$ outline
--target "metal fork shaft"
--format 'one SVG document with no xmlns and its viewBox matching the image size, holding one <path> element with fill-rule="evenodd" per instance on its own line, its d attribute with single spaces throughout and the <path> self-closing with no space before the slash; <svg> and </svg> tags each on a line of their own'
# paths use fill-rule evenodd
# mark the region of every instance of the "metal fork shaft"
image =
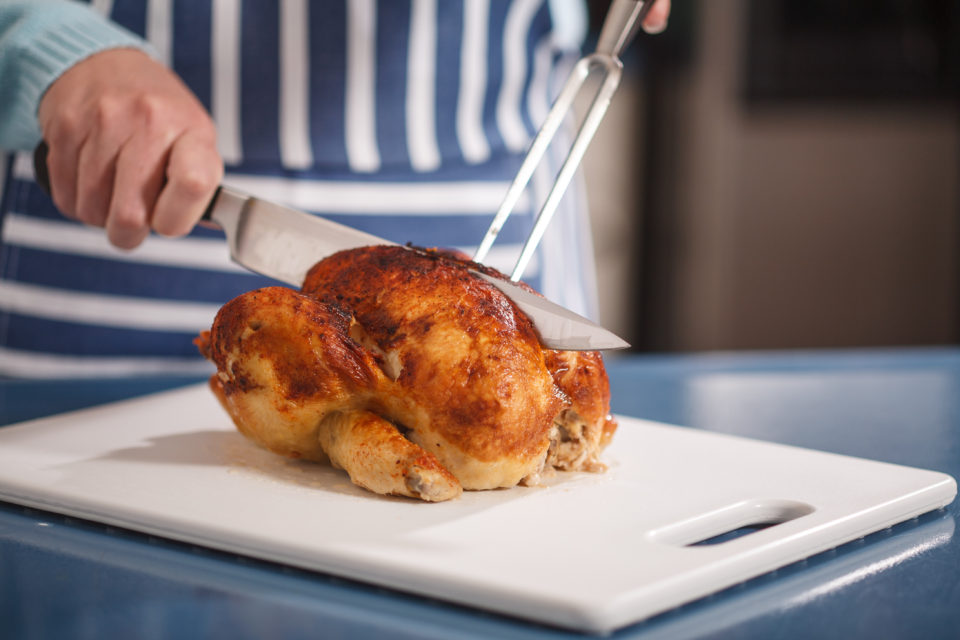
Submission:
<svg viewBox="0 0 960 640">
<path fill-rule="evenodd" d="M 603 75 L 602 80 L 549 193 L 541 208 L 510 277 L 514 281 L 519 280 L 538 246 L 595 133 L 620 82 L 622 74 L 622 64 L 618 57 L 633 39 L 637 29 L 656 0 L 614 0 L 604 21 L 596 52 L 580 59 L 576 64 L 533 141 L 519 170 L 473 258 L 478 263 L 485 258 L 537 169 L 561 125 L 573 108 L 574 101 L 590 76 L 599 70 Z"/>
<path fill-rule="evenodd" d="M 510 279 L 515 282 L 520 279 L 554 215 L 565 192 L 569 186 L 592 139 L 603 118 L 622 76 L 622 64 L 615 58 L 601 54 L 594 54 L 582 60 L 578 64 L 586 62 L 590 66 L 602 66 L 606 73 L 601 86 L 589 108 L 572 144 L 570 150 L 540 211 L 511 274 Z M 583 84 L 585 78 L 579 82 Z"/>
<path fill-rule="evenodd" d="M 533 141 L 521 166 L 506 194 L 488 230 L 474 256 L 473 261 L 480 262 L 484 259 L 523 193 L 549 146 L 553 138 L 569 112 L 577 95 L 590 73 L 590 67 L 585 58 L 581 59 L 575 66 Z"/>
</svg>

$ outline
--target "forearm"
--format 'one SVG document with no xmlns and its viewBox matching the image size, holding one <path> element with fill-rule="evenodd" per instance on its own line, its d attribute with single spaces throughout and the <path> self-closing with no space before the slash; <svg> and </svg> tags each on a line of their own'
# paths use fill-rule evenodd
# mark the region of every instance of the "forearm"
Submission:
<svg viewBox="0 0 960 640">
<path fill-rule="evenodd" d="M 36 114 L 39 103 L 50 84 L 74 64 L 100 51 L 121 47 L 148 48 L 143 40 L 101 16 L 84 4 L 65 0 L 0 0 L 0 149 L 31 149 L 41 138 Z"/>
</svg>

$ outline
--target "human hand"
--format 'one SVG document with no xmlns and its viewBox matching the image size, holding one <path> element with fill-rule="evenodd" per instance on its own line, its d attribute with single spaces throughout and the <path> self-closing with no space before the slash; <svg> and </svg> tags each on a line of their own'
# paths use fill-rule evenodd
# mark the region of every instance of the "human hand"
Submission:
<svg viewBox="0 0 960 640">
<path fill-rule="evenodd" d="M 656 34 L 663 32 L 666 28 L 671 8 L 671 0 L 647 0 L 655 2 L 641 25 L 647 33 Z"/>
<path fill-rule="evenodd" d="M 212 121 L 199 101 L 174 73 L 138 49 L 114 49 L 97 53 L 70 68 L 50 86 L 39 104 L 38 121 L 49 149 L 47 163 L 53 200 L 61 213 L 90 225 L 105 227 L 109 242 L 126 250 L 138 246 L 152 229 L 163 236 L 186 235 L 200 218 L 223 175 L 223 164 L 216 147 L 216 132 Z"/>
</svg>

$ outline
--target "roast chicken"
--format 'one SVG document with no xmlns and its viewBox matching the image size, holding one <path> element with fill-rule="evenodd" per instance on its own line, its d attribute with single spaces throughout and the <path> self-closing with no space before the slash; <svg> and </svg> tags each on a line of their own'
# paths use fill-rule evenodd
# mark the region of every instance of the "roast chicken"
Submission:
<svg viewBox="0 0 960 640">
<path fill-rule="evenodd" d="M 470 272 L 477 269 L 498 277 L 503 275 L 451 253 L 394 246 L 378 246 L 342 251 L 314 265 L 299 292 L 282 286 L 248 292 L 223 305 L 210 329 L 196 339 L 200 352 L 217 366 L 211 387 L 243 436 L 280 455 L 314 461 L 327 461 L 346 472 L 354 483 L 377 493 L 440 501 L 458 497 L 463 490 L 481 490 L 537 483 L 553 470 L 603 471 L 599 456 L 617 427 L 609 412 L 609 383 L 599 352 L 554 351 L 543 348 L 529 319 L 498 289 Z"/>
</svg>

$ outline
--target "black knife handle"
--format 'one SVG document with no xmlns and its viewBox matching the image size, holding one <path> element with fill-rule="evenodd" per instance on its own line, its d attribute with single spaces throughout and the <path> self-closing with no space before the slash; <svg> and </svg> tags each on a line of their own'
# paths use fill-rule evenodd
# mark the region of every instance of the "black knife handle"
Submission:
<svg viewBox="0 0 960 640">
<path fill-rule="evenodd" d="M 217 200 L 222 188 L 222 185 L 218 185 L 206 208 L 200 220 L 210 222 L 212 221 L 212 213 Z"/>
<path fill-rule="evenodd" d="M 35 181 L 48 195 L 52 195 L 48 169 L 47 164 L 47 158 L 49 151 L 49 147 L 45 141 L 41 141 L 36 147 L 33 154 L 33 162 L 35 174 Z"/>
<path fill-rule="evenodd" d="M 33 162 L 35 174 L 35 181 L 48 195 L 52 195 L 47 160 L 49 152 L 49 148 L 46 142 L 42 140 L 34 149 L 33 158 Z M 201 220 L 206 221 L 211 221 L 213 209 L 222 186 L 218 186 L 203 213 Z"/>
</svg>

